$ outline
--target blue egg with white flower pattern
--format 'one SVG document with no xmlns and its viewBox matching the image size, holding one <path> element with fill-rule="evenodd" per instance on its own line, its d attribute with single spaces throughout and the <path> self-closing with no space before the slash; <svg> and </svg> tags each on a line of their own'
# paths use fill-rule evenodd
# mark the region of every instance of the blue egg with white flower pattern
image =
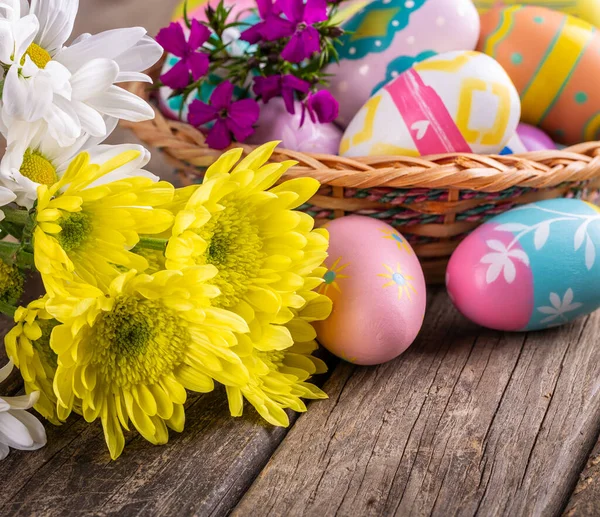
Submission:
<svg viewBox="0 0 600 517">
<path fill-rule="evenodd" d="M 554 199 L 534 203 L 513 209 L 486 222 L 464 240 L 454 252 L 448 265 L 446 283 L 450 297 L 455 305 L 466 317 L 485 327 L 509 331 L 538 330 L 560 325 L 589 314 L 600 307 L 600 208 L 579 199 Z"/>
<path fill-rule="evenodd" d="M 339 63 L 333 63 L 326 68 L 331 75 L 331 91 L 340 100 L 340 115 L 337 121 L 345 127 L 365 103 L 376 91 L 415 64 L 437 54 L 457 50 L 474 50 L 479 36 L 479 17 L 471 0 L 376 0 L 368 4 L 345 22 L 342 27 L 345 31 L 336 47 L 339 57 Z"/>
</svg>

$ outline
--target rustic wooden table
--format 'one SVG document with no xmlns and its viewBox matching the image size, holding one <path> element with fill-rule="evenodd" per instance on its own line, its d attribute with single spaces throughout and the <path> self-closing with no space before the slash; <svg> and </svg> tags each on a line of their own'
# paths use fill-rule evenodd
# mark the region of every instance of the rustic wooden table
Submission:
<svg viewBox="0 0 600 517">
<path fill-rule="evenodd" d="M 0 515 L 200 515 L 351 515 L 510 515 L 600 515 L 600 443 L 596 444 L 600 428 L 600 348 L 597 343 L 600 326 L 600 312 L 561 329 L 529 334 L 505 334 L 481 329 L 463 319 L 452 307 L 443 289 L 432 289 L 423 330 L 416 343 L 403 356 L 387 364 L 369 368 L 331 362 L 331 372 L 324 385 L 330 399 L 310 404 L 309 412 L 299 417 L 289 431 L 264 425 L 251 410 L 241 420 L 229 417 L 223 390 L 189 399 L 186 428 L 182 434 L 172 433 L 169 445 L 157 448 L 131 433 L 123 457 L 111 462 L 100 427 L 74 417 L 58 429 L 48 425 L 48 446 L 34 453 L 12 452 L 0 465 Z M 82 0 L 77 32 L 94 32 L 118 26 L 143 25 L 154 35 L 173 9 L 176 0 Z M 156 155 L 150 169 L 170 179 L 171 171 Z M 1 388 L 3 393 L 16 393 L 21 388 L 15 374 Z M 131 135 L 118 131 L 112 141 L 132 141 Z M 4 333 L 11 323 L 4 319 L 0 326 Z"/>
</svg>

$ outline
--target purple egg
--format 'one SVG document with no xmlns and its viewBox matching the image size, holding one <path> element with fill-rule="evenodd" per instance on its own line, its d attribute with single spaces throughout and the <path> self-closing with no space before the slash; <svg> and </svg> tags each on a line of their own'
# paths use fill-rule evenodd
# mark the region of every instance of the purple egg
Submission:
<svg viewBox="0 0 600 517">
<path fill-rule="evenodd" d="M 342 135 L 342 131 L 338 127 L 331 123 L 324 124 L 312 122 L 307 112 L 302 128 L 300 124 L 302 111 L 302 105 L 296 101 L 294 116 L 288 113 L 281 97 L 271 99 L 266 105 L 260 104 L 260 117 L 257 124 L 256 131 L 245 143 L 252 144 L 260 144 L 274 140 L 281 140 L 281 148 L 302 152 L 332 154 L 337 154 Z"/>
<path fill-rule="evenodd" d="M 517 128 L 517 133 L 528 152 L 529 151 L 552 150 L 556 149 L 556 145 L 552 140 L 545 132 L 538 128 L 524 123 L 520 123 Z"/>
</svg>

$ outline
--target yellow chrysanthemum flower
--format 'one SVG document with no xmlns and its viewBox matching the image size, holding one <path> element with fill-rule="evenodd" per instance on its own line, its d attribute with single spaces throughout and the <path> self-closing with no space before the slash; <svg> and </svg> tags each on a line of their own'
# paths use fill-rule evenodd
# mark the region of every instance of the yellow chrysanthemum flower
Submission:
<svg viewBox="0 0 600 517">
<path fill-rule="evenodd" d="M 2 260 L 0 260 L 0 301 L 12 305 L 17 304 L 23 293 L 24 278 L 22 272 L 17 266 L 8 264 Z"/>
<path fill-rule="evenodd" d="M 314 229 L 314 220 L 307 214 L 294 210 L 312 197 L 319 187 L 319 182 L 311 178 L 294 179 L 273 187 L 294 161 L 266 164 L 278 142 L 262 145 L 235 166 L 242 154 L 241 148 L 226 152 L 208 169 L 203 183 L 194 190 L 186 189 L 183 198 L 189 198 L 177 215 L 166 251 L 166 268 L 179 270 L 193 265 L 212 264 L 219 270 L 214 282 L 222 294 L 212 302 L 218 307 L 227 308 L 242 316 L 249 324 L 254 345 L 259 350 L 283 350 L 294 343 L 284 324 L 294 317 L 292 310 L 301 308 L 307 301 L 297 293 L 304 289 L 305 280 L 327 257 L 328 235 L 324 229 Z"/>
<path fill-rule="evenodd" d="M 39 390 L 40 396 L 34 407 L 42 416 L 55 424 L 59 424 L 56 408 L 56 397 L 53 390 L 53 381 L 57 366 L 57 357 L 50 347 L 50 338 L 52 330 L 58 323 L 45 309 L 46 297 L 31 302 L 27 307 L 19 307 L 15 313 L 14 320 L 16 324 L 5 337 L 5 344 L 7 355 L 19 369 L 24 381 L 26 394 Z"/>
<path fill-rule="evenodd" d="M 328 397 L 321 389 L 306 381 L 313 375 L 327 372 L 327 367 L 325 363 L 311 354 L 317 349 L 316 333 L 310 322 L 325 319 L 329 316 L 332 306 L 328 298 L 313 292 L 302 293 L 308 301 L 300 311 L 293 311 L 297 314 L 286 326 L 294 340 L 294 345 L 286 350 L 260 351 L 253 346 L 250 338 L 245 335 L 238 336 L 239 344 L 235 350 L 240 356 L 250 375 L 249 383 L 242 387 L 227 386 L 230 411 L 233 416 L 241 416 L 243 412 L 243 398 L 247 399 L 255 408 L 260 415 L 271 424 L 285 427 L 289 426 L 289 418 L 284 410 L 288 408 L 298 412 L 306 412 L 306 406 L 301 399 L 323 399 Z"/>
<path fill-rule="evenodd" d="M 167 427 L 180 432 L 184 424 L 183 404 L 186 399 L 186 388 L 200 393 L 213 390 L 213 379 L 226 385 L 243 385 L 248 382 L 248 372 L 232 349 L 238 344 L 234 332 L 243 333 L 249 329 L 243 319 L 229 311 L 210 306 L 210 299 L 219 295 L 218 289 L 206 282 L 215 276 L 216 269 L 209 265 L 178 271 L 162 271 L 153 275 L 141 274 L 131 271 L 115 278 L 106 293 L 88 285 L 69 286 L 70 296 L 51 299 L 46 305 L 47 311 L 63 324 L 54 327 L 50 344 L 58 356 L 58 366 L 54 380 L 54 390 L 64 414 L 58 414 L 64 419 L 77 403 L 85 419 L 90 422 L 100 417 L 111 456 L 116 459 L 124 448 L 123 428 L 127 429 L 130 420 L 144 438 L 155 444 L 167 443 L 168 439 Z"/>
<path fill-rule="evenodd" d="M 50 187 L 39 185 L 33 236 L 35 265 L 40 272 L 47 290 L 52 295 L 59 292 L 65 279 L 70 279 L 73 273 L 83 281 L 105 290 L 112 280 L 121 273 L 118 266 L 143 271 L 149 266 L 145 257 L 130 251 L 139 241 L 139 235 L 163 232 L 171 226 L 174 217 L 168 210 L 153 208 L 172 201 L 174 187 L 166 182 L 155 182 L 150 178 L 138 176 L 110 182 L 110 174 L 138 157 L 139 151 L 126 151 L 100 165 L 91 163 L 89 154 L 84 152 L 76 157 L 60 180 Z"/>
</svg>

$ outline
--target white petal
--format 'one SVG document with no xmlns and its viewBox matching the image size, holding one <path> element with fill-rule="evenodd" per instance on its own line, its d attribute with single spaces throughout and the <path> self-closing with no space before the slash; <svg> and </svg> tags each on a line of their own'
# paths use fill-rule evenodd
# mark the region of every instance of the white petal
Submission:
<svg viewBox="0 0 600 517">
<path fill-rule="evenodd" d="M 76 100 L 72 101 L 72 105 L 77 114 L 83 133 L 88 134 L 94 137 L 104 139 L 107 135 L 107 128 L 104 119 L 100 113 L 83 102 Z"/>
<path fill-rule="evenodd" d="M 47 439 L 45 429 L 43 425 L 35 416 L 28 412 L 24 411 L 16 411 L 11 413 L 22 422 L 27 428 L 34 442 L 33 446 L 27 450 L 36 450 L 46 445 Z"/>
<path fill-rule="evenodd" d="M 55 61 L 50 61 L 46 66 L 44 70 L 44 74 L 47 74 L 50 78 L 52 84 L 53 92 L 61 94 L 64 98 L 70 99 L 72 94 L 71 75 L 70 71 L 63 65 Z"/>
<path fill-rule="evenodd" d="M 15 39 L 14 62 L 19 64 L 28 47 L 32 44 L 39 29 L 39 23 L 37 18 L 33 15 L 28 15 L 13 23 L 14 25 L 13 32 Z"/>
<path fill-rule="evenodd" d="M 107 90 L 115 81 L 119 72 L 119 67 L 115 62 L 109 59 L 94 59 L 82 67 L 73 74 L 71 78 L 71 85 L 73 89 L 73 99 L 84 101 Z"/>
<path fill-rule="evenodd" d="M 6 365 L 1 368 L 0 369 L 0 382 L 2 382 L 8 378 L 14 367 L 13 361 L 9 361 Z"/>
<path fill-rule="evenodd" d="M 31 0 L 30 13 L 34 14 L 40 22 L 40 30 L 35 42 L 51 54 L 61 49 L 71 34 L 78 9 L 79 0 Z"/>
<path fill-rule="evenodd" d="M 0 443 L 0 460 L 2 460 L 6 458 L 10 451 L 9 446 L 1 442 Z"/>
<path fill-rule="evenodd" d="M 162 47 L 151 37 L 146 35 L 132 47 L 126 50 L 114 58 L 122 72 L 141 72 L 147 70 L 157 62 L 161 57 L 163 53 Z"/>
<path fill-rule="evenodd" d="M 102 113 L 106 115 L 134 122 L 154 119 L 154 110 L 145 101 L 133 94 L 116 86 L 111 86 L 107 91 L 89 100 L 87 103 Z"/>
<path fill-rule="evenodd" d="M 568 288 L 564 295 L 562 305 L 570 305 L 573 300 L 574 296 L 573 290 L 570 288 Z"/>
<path fill-rule="evenodd" d="M 24 395 L 13 397 L 4 397 L 0 399 L 8 403 L 13 410 L 23 410 L 30 409 L 39 399 L 39 392 L 35 391 L 28 395 Z"/>
<path fill-rule="evenodd" d="M 119 72 L 115 81 L 115 83 L 132 82 L 141 82 L 152 83 L 152 79 L 148 75 L 138 72 Z"/>
<path fill-rule="evenodd" d="M 0 413 L 0 442 L 5 443 L 11 447 L 17 449 L 26 449 L 34 445 L 34 441 L 26 425 L 12 414 L 17 412 L 8 411 Z"/>
<path fill-rule="evenodd" d="M 501 272 L 503 267 L 502 263 L 497 262 L 490 265 L 491 266 L 487 269 L 486 276 L 486 283 L 489 284 L 493 283 L 499 276 Z"/>
<path fill-rule="evenodd" d="M 506 282 L 510 284 L 515 280 L 516 274 L 516 269 L 513 263 L 509 258 L 504 265 L 504 278 Z"/>
<path fill-rule="evenodd" d="M 18 20 L 21 16 L 21 7 L 22 3 L 27 0 L 3 0 L 0 3 L 0 17 L 11 21 Z M 27 14 L 27 10 L 22 14 Z M 28 10 L 28 5 L 26 7 Z"/>
<path fill-rule="evenodd" d="M 59 96 L 55 96 L 54 101 L 45 119 L 48 124 L 49 133 L 57 142 L 61 146 L 67 146 L 72 145 L 81 134 L 81 125 L 78 119 L 77 113 L 69 101 Z"/>
<path fill-rule="evenodd" d="M 130 144 L 123 144 L 119 145 L 101 145 L 89 151 L 91 163 L 101 164 L 106 162 L 118 155 L 128 151 L 136 151 L 140 154 L 134 159 L 96 181 L 90 186 L 95 186 L 120 180 L 124 178 L 140 176 L 149 178 L 156 182 L 160 179 L 157 176 L 142 169 L 150 160 L 151 156 L 149 151 L 140 145 Z"/>
<path fill-rule="evenodd" d="M 6 77 L 3 93 L 4 108 L 8 116 L 18 119 L 30 122 L 36 121 L 46 116 L 52 103 L 53 94 L 50 83 L 46 77 L 38 77 L 30 79 L 23 79 L 18 77 L 17 67 L 13 66 L 9 71 Z"/>
<path fill-rule="evenodd" d="M 83 39 L 77 43 L 65 48 L 54 57 L 72 71 L 79 69 L 91 60 L 99 58 L 105 58 L 112 59 L 124 53 L 142 39 L 146 33 L 146 30 L 140 27 L 131 28 L 114 29 Z"/>
<path fill-rule="evenodd" d="M 562 304 L 560 298 L 557 293 L 556 293 L 551 292 L 549 298 L 552 305 L 554 307 L 557 309 L 560 309 Z"/>
<path fill-rule="evenodd" d="M 2 206 L 6 205 L 10 203 L 16 199 L 16 195 L 9 189 L 4 187 L 0 187 L 0 206 Z"/>
<path fill-rule="evenodd" d="M 12 58 L 14 51 L 15 45 L 15 41 L 12 29 L 12 23 L 7 20 L 0 20 L 0 61 L 6 64 L 12 63 Z"/>
<path fill-rule="evenodd" d="M 486 241 L 486 245 L 491 249 L 499 252 L 503 252 L 507 251 L 505 246 L 501 241 L 495 240 L 491 239 L 493 240 L 488 240 Z"/>
</svg>

